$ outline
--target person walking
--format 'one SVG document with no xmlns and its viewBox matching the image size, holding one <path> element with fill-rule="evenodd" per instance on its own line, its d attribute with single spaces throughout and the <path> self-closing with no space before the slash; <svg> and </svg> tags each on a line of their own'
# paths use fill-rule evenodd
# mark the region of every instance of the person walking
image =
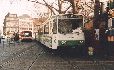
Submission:
<svg viewBox="0 0 114 70">
<path fill-rule="evenodd" d="M 16 42 L 19 42 L 19 35 L 20 34 L 16 33 L 14 39 Z"/>
</svg>

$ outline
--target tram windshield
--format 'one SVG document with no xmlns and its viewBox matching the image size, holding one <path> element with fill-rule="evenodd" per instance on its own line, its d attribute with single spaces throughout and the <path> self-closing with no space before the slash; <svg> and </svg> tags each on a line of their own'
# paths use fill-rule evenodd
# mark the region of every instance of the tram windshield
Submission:
<svg viewBox="0 0 114 70">
<path fill-rule="evenodd" d="M 58 22 L 58 32 L 62 34 L 72 33 L 73 31 L 74 30 L 78 28 L 83 26 L 83 19 L 82 15 L 73 15 L 69 14 L 71 15 L 66 15 L 59 17 Z"/>
</svg>

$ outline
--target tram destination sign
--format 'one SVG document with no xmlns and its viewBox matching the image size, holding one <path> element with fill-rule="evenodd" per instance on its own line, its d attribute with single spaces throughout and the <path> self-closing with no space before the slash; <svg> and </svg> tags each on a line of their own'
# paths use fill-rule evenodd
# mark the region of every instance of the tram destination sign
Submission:
<svg viewBox="0 0 114 70">
<path fill-rule="evenodd" d="M 63 15 L 60 15 L 59 14 L 58 19 L 83 19 L 83 16 L 82 15 L 74 14 L 67 14 Z"/>
</svg>

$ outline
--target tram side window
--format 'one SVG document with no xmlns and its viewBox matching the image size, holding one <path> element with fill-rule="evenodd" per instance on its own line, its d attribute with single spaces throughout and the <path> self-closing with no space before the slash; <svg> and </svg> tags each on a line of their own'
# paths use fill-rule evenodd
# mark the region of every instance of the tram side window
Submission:
<svg viewBox="0 0 114 70">
<path fill-rule="evenodd" d="M 50 21 L 49 33 L 52 33 L 53 23 L 53 21 Z"/>
<path fill-rule="evenodd" d="M 45 25 L 44 26 L 44 34 L 49 34 L 49 23 Z"/>
<path fill-rule="evenodd" d="M 55 18 L 53 21 L 53 34 L 56 34 L 57 32 L 57 20 Z"/>
</svg>

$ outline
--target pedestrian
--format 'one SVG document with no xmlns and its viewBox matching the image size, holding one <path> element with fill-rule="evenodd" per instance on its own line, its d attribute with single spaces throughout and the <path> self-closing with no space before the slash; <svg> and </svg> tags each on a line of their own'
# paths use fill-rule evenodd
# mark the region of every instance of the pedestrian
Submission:
<svg viewBox="0 0 114 70">
<path fill-rule="evenodd" d="M 11 39 L 11 41 L 14 41 L 15 34 L 12 34 Z"/>
<path fill-rule="evenodd" d="M 19 35 L 20 34 L 16 33 L 14 39 L 16 42 L 19 42 Z"/>
</svg>

